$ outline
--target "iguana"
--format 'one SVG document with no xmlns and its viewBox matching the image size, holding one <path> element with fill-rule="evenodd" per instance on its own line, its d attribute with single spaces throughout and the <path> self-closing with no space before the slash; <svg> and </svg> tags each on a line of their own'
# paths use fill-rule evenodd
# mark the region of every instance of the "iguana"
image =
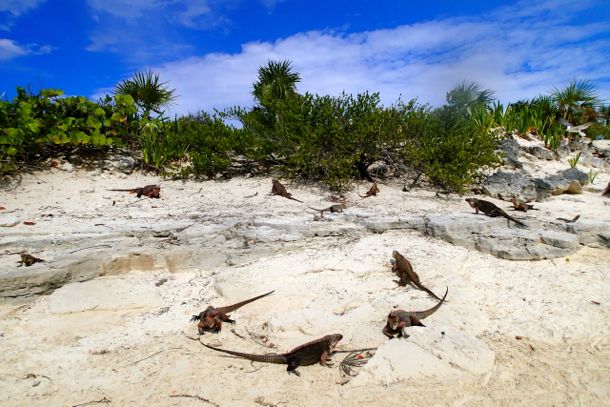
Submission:
<svg viewBox="0 0 610 407">
<path fill-rule="evenodd" d="M 398 277 L 400 279 L 396 281 L 399 286 L 405 286 L 411 284 L 420 289 L 424 291 L 436 299 L 440 300 L 441 299 L 437 296 L 430 290 L 421 284 L 418 276 L 416 272 L 414 272 L 413 268 L 410 262 L 401 254 L 398 251 L 394 250 L 392 254 L 393 258 L 391 261 L 393 261 L 392 270 Z"/>
<path fill-rule="evenodd" d="M 372 196 L 376 196 L 376 194 L 380 192 L 380 190 L 376 182 L 375 181 L 367 193 L 363 196 L 364 195 L 358 195 L 362 198 L 366 198 Z"/>
<path fill-rule="evenodd" d="M 526 212 L 529 210 L 537 210 L 534 206 L 533 204 L 530 204 L 515 197 L 513 197 L 511 201 L 515 210 L 520 211 Z"/>
<path fill-rule="evenodd" d="M 286 198 L 297 201 L 298 202 L 303 203 L 303 201 L 297 199 L 292 197 L 292 194 L 287 192 L 286 188 L 276 179 L 272 179 L 272 185 L 273 183 L 271 194 L 274 195 L 279 195 Z"/>
<path fill-rule="evenodd" d="M 228 314 L 249 303 L 269 295 L 275 291 L 272 291 L 237 303 L 232 305 L 216 308 L 212 306 L 208 306 L 204 311 L 197 315 L 193 315 L 190 322 L 198 321 L 198 329 L 199 335 L 203 335 L 206 330 L 211 330 L 214 332 L 219 332 L 222 326 L 222 322 L 233 323 L 235 322 Z"/>
<path fill-rule="evenodd" d="M 21 254 L 20 252 L 21 259 L 22 260 L 18 261 L 19 265 L 18 267 L 20 267 L 24 265 L 27 267 L 31 266 L 36 263 L 39 262 L 44 262 L 45 260 L 35 257 L 27 253 L 23 252 Z"/>
<path fill-rule="evenodd" d="M 504 211 L 491 202 L 475 198 L 466 198 L 465 201 L 469 203 L 471 207 L 475 209 L 475 213 L 482 212 L 487 216 L 494 217 L 501 216 L 522 226 L 527 227 L 527 225 L 520 221 L 514 218 L 509 215 Z"/>
<path fill-rule="evenodd" d="M 342 212 L 346 207 L 346 203 L 342 203 L 340 204 L 331 205 L 331 206 L 327 208 L 321 209 L 314 208 L 307 205 L 306 206 L 312 210 L 320 212 L 321 216 L 323 216 L 324 211 L 333 213 Z"/>
<path fill-rule="evenodd" d="M 264 355 L 252 354 L 222 349 L 205 344 L 203 345 L 216 351 L 222 352 L 239 357 L 254 361 L 278 364 L 288 364 L 287 370 L 289 374 L 294 373 L 300 375 L 296 370 L 299 366 L 308 366 L 319 362 L 323 366 L 331 366 L 329 358 L 336 344 L 343 338 L 343 334 L 332 334 L 306 343 L 297 347 L 286 353 L 280 354 L 272 354 Z"/>
<path fill-rule="evenodd" d="M 160 186 L 156 185 L 145 185 L 147 186 L 137 188 L 129 189 L 110 189 L 110 191 L 115 191 L 128 192 L 137 194 L 137 198 L 139 198 L 143 195 L 152 198 L 160 198 Z"/>
<path fill-rule="evenodd" d="M 414 326 L 425 326 L 420 320 L 425 318 L 437 311 L 443 303 L 448 293 L 448 287 L 444 296 L 440 301 L 440 302 L 433 307 L 425 311 L 414 311 L 412 312 L 399 309 L 391 311 L 388 316 L 386 325 L 383 329 L 382 332 L 391 339 L 398 335 L 398 337 L 409 337 L 403 330 L 407 327 Z"/>
</svg>

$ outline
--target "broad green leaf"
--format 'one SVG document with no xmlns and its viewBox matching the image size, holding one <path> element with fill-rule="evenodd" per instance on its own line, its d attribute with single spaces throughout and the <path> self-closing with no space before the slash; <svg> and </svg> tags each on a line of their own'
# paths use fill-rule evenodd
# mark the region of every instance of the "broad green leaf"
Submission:
<svg viewBox="0 0 610 407">
<path fill-rule="evenodd" d="M 82 131 L 78 131 L 74 133 L 73 136 L 77 141 L 78 142 L 82 144 L 88 144 L 90 141 L 91 137 Z"/>
<path fill-rule="evenodd" d="M 98 132 L 97 132 L 93 134 L 91 138 L 92 142 L 93 145 L 98 146 L 102 146 L 106 144 L 106 137 Z"/>
<path fill-rule="evenodd" d="M 98 130 L 102 127 L 102 123 L 94 117 L 92 116 L 88 116 L 87 121 L 87 125 L 97 130 Z"/>
<path fill-rule="evenodd" d="M 37 119 L 28 123 L 27 126 L 33 133 L 38 133 L 40 129 L 40 121 Z"/>
<path fill-rule="evenodd" d="M 23 135 L 23 131 L 21 129 L 15 128 L 6 128 L 8 129 L 4 129 L 5 134 L 10 138 L 13 139 L 19 138 Z"/>
</svg>

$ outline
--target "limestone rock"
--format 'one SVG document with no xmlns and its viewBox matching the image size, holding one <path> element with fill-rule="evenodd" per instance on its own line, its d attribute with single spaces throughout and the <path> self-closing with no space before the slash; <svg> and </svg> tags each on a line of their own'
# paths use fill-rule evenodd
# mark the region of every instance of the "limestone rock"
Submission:
<svg viewBox="0 0 610 407">
<path fill-rule="evenodd" d="M 563 193 L 577 194 L 582 192 L 582 187 L 588 184 L 588 175 L 582 171 L 576 168 L 569 168 L 543 179 L 537 178 L 535 181 L 536 188 L 539 200 L 546 198 L 551 195 L 559 195 Z"/>
<path fill-rule="evenodd" d="M 484 194 L 503 200 L 509 200 L 515 197 L 528 202 L 536 199 L 538 196 L 535 185 L 534 179 L 525 172 L 507 172 L 501 170 L 491 175 L 482 183 L 481 187 Z"/>
<path fill-rule="evenodd" d="M 131 174 L 137 165 L 137 160 L 130 156 L 116 154 L 108 157 L 105 161 L 105 167 L 112 172 L 119 172 L 125 174 Z"/>
<path fill-rule="evenodd" d="M 388 340 L 378 348 L 375 355 L 362 369 L 358 376 L 353 379 L 353 385 L 369 385 L 373 383 L 388 385 L 411 379 L 426 377 L 433 377 L 437 379 L 450 379 L 465 375 L 481 376 L 490 372 L 494 365 L 495 354 L 483 341 L 450 327 L 431 326 L 425 327 L 413 327 L 408 329 L 409 338 Z"/>
</svg>

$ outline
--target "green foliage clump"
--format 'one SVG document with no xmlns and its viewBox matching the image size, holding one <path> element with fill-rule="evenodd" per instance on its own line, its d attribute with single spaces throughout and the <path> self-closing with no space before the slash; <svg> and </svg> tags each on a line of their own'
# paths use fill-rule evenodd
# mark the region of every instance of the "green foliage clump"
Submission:
<svg viewBox="0 0 610 407">
<path fill-rule="evenodd" d="M 425 174 L 431 183 L 446 190 L 461 191 L 465 185 L 472 183 L 483 169 L 498 166 L 501 162 L 501 158 L 497 150 L 498 136 L 489 127 L 489 122 L 481 121 L 480 106 L 472 106 L 472 115 L 455 110 L 450 105 L 434 110 L 424 106 L 407 113 L 405 132 L 407 136 L 402 152 L 404 159 L 416 172 L 416 182 L 421 174 Z"/>
<path fill-rule="evenodd" d="M 193 175 L 213 177 L 226 170 L 238 156 L 264 168 L 271 166 L 281 169 L 286 176 L 320 182 L 336 190 L 346 189 L 354 178 L 373 180 L 368 168 L 380 159 L 393 166 L 395 175 L 411 172 L 415 185 L 421 178 L 442 189 L 459 191 L 474 181 L 483 170 L 500 165 L 501 159 L 497 147 L 499 138 L 514 132 L 539 134 L 549 148 L 556 149 L 567 132 L 557 119 L 562 116 L 577 125 L 586 120 L 596 121 L 588 129 L 589 135 L 610 138 L 608 107 L 600 106 L 592 85 L 585 81 L 576 81 L 563 90 L 555 89 L 551 95 L 517 102 L 505 107 L 493 99 L 494 92 L 474 82 L 464 81 L 448 92 L 446 104 L 436 110 L 413 100 L 383 107 L 379 93 L 343 94 L 338 96 L 299 94 L 296 87 L 301 78 L 293 69 L 290 61 L 270 61 L 260 68 L 252 92 L 257 104 L 251 108 L 236 107 L 212 114 L 203 112 L 170 120 L 164 117 L 163 108 L 175 98 L 175 93 L 151 71 L 139 73 L 115 86 L 115 95 L 96 103 L 82 97 L 61 97 L 63 91 L 48 89 L 34 95 L 20 88 L 14 101 L 0 101 L 0 173 L 14 171 L 20 163 L 38 160 L 77 146 L 81 150 L 102 150 L 112 146 L 125 146 L 141 149 L 145 168 L 180 177 Z M 237 128 L 226 123 L 229 118 L 242 124 Z"/>
<path fill-rule="evenodd" d="M 554 88 L 551 93 L 551 97 L 559 114 L 573 124 L 581 124 L 597 118 L 596 108 L 600 106 L 600 100 L 594 86 L 590 81 L 582 80 L 574 80 L 564 89 Z"/>
<path fill-rule="evenodd" d="M 395 162 L 402 162 L 420 174 L 425 174 L 429 181 L 444 188 L 458 190 L 471 181 L 483 167 L 492 166 L 500 161 L 496 151 L 497 139 L 490 131 L 490 122 L 485 115 L 480 117 L 477 103 L 471 103 L 467 109 L 448 106 L 433 112 L 427 106 L 419 106 L 415 100 L 386 107 L 381 105 L 379 93 L 354 95 L 343 94 L 338 97 L 296 94 L 247 110 L 234 107 L 228 115 L 241 121 L 242 127 L 239 131 L 249 147 L 242 151 L 252 159 L 264 160 L 278 164 L 287 176 L 319 181 L 334 189 L 346 189 L 353 178 L 359 177 L 372 180 L 367 169 L 373 162 L 383 159 Z"/>
<path fill-rule="evenodd" d="M 174 163 L 180 163 L 187 161 L 189 165 L 182 167 L 179 176 L 186 176 L 190 174 L 212 176 L 226 169 L 231 163 L 230 154 L 235 148 L 234 128 L 226 125 L 219 116 L 203 112 L 196 115 L 185 116 L 171 121 L 165 121 L 161 119 L 143 119 L 140 123 L 140 146 L 145 166 L 158 172 L 163 172 Z"/>
<path fill-rule="evenodd" d="M 379 95 L 365 93 L 355 96 L 344 94 L 338 97 L 297 94 L 250 110 L 235 108 L 229 111 L 229 115 L 241 121 L 240 137 L 245 147 L 240 151 L 250 158 L 278 164 L 286 175 L 311 180 L 318 180 L 333 188 L 342 189 L 346 187 L 354 176 L 368 177 L 367 169 L 370 164 L 379 159 L 384 151 L 397 143 L 400 116 L 396 110 L 381 106 Z"/>
<path fill-rule="evenodd" d="M 173 101 L 176 97 L 174 89 L 168 89 L 166 82 L 160 82 L 159 75 L 149 71 L 143 72 L 138 72 L 134 74 L 132 78 L 124 80 L 116 85 L 114 91 L 115 95 L 131 96 L 135 103 L 141 109 L 143 118 L 148 118 L 151 112 L 157 113 L 160 118 L 164 113 L 161 109 Z"/>
<path fill-rule="evenodd" d="M 188 154 L 190 157 L 192 167 L 191 171 L 196 175 L 201 175 L 212 176 L 217 173 L 225 170 L 231 163 L 230 153 L 236 149 L 236 143 L 235 130 L 231 127 L 226 125 L 220 117 L 216 115 L 211 115 L 205 112 L 197 114 L 178 119 L 176 123 L 178 134 L 183 145 L 187 147 Z"/>
<path fill-rule="evenodd" d="M 610 127 L 608 124 L 604 125 L 605 124 L 594 122 L 587 130 L 587 134 L 593 139 L 606 139 L 606 140 L 610 139 Z"/>
<path fill-rule="evenodd" d="M 37 94 L 28 93 L 24 88 L 17 88 L 17 95 L 13 101 L 0 101 L 0 173 L 13 172 L 20 164 L 43 158 L 68 147 L 101 148 L 126 143 L 133 132 L 130 119 L 134 116 L 136 109 L 132 97 L 116 95 L 114 99 L 108 97 L 100 104 L 79 96 L 59 98 L 64 93 L 60 90 L 50 89 L 42 90 Z"/>
</svg>

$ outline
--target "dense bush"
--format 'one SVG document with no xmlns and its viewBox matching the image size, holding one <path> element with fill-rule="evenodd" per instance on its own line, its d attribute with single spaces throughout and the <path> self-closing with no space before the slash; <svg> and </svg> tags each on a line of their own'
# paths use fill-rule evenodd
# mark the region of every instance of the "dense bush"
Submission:
<svg viewBox="0 0 610 407">
<path fill-rule="evenodd" d="M 226 169 L 231 163 L 230 154 L 237 149 L 237 140 L 235 129 L 225 124 L 219 116 L 202 113 L 178 118 L 172 121 L 164 121 L 160 119 L 143 119 L 140 123 L 140 145 L 145 166 L 158 172 L 163 172 L 170 169 L 172 163 L 187 164 L 181 167 L 179 172 L 171 171 L 174 175 L 185 176 L 190 174 L 212 176 Z"/>
<path fill-rule="evenodd" d="M 78 146 L 78 151 L 100 151 L 113 145 L 141 149 L 144 167 L 180 178 L 191 175 L 213 177 L 226 170 L 237 157 L 244 158 L 261 168 L 276 167 L 289 177 L 321 182 L 334 189 L 346 189 L 354 178 L 373 180 L 369 172 L 370 165 L 381 159 L 392 166 L 397 174 L 411 173 L 413 185 L 422 180 L 447 190 L 461 190 L 484 170 L 499 164 L 498 138 L 514 132 L 539 134 L 549 148 L 556 149 L 567 133 L 557 118 L 568 117 L 576 126 L 587 119 L 605 117 L 606 123 L 596 122 L 588 128 L 589 135 L 609 138 L 608 107 L 600 106 L 592 86 L 586 81 L 574 82 L 564 90 L 555 89 L 551 95 L 517 102 L 506 106 L 493 101 L 493 92 L 473 82 L 464 81 L 447 93 L 447 103 L 436 110 L 412 100 L 387 107 L 381 104 L 379 94 L 366 92 L 358 95 L 323 96 L 298 93 L 296 87 L 301 75 L 293 72 L 290 61 L 270 61 L 259 69 L 252 93 L 257 102 L 252 108 L 236 107 L 212 115 L 204 112 L 170 120 L 164 117 L 163 107 L 173 100 L 175 92 L 151 72 L 141 73 L 117 85 L 114 98 L 108 97 L 97 103 L 82 97 L 61 97 L 62 91 L 49 89 L 34 95 L 19 87 L 14 101 L 0 101 L 0 173 L 15 171 L 19 164 L 39 160 Z M 239 121 L 239 128 L 226 124 L 227 119 Z"/>
<path fill-rule="evenodd" d="M 28 93 L 22 88 L 17 88 L 17 95 L 13 101 L 0 101 L 0 173 L 14 171 L 20 163 L 31 162 L 62 150 L 67 147 L 100 148 L 113 145 L 122 145 L 129 141 L 133 133 L 132 118 L 136 110 L 131 96 L 117 96 L 113 99 L 108 98 L 101 103 L 96 103 L 79 96 L 60 98 L 62 91 L 51 89 L 42 90 L 37 94 Z"/>
<path fill-rule="evenodd" d="M 472 114 L 466 114 L 449 106 L 431 110 L 425 106 L 421 106 L 416 109 L 407 112 L 405 116 L 405 142 L 402 152 L 405 162 L 416 171 L 414 183 L 419 179 L 420 175 L 425 175 L 431 183 L 446 190 L 459 191 L 466 185 L 472 182 L 482 170 L 499 165 L 501 161 L 497 148 L 498 138 L 497 133 L 490 130 L 488 123 L 482 122 L 476 113 L 479 108 L 473 107 Z"/>
<path fill-rule="evenodd" d="M 278 163 L 287 176 L 319 181 L 335 189 L 345 189 L 354 177 L 371 179 L 367 168 L 376 160 L 385 159 L 392 162 L 403 162 L 419 174 L 426 174 L 429 181 L 444 188 L 458 190 L 473 180 L 478 171 L 499 162 L 499 156 L 495 151 L 497 140 L 487 128 L 480 128 L 475 120 L 463 112 L 449 108 L 432 111 L 427 106 L 420 106 L 414 101 L 383 108 L 378 94 L 363 93 L 355 96 L 344 94 L 338 97 L 310 95 L 298 95 L 275 104 L 273 110 L 264 106 L 248 111 L 233 108 L 232 113 L 243 125 L 240 131 L 249 142 L 250 149 L 244 153 L 254 159 L 265 159 Z"/>
</svg>

